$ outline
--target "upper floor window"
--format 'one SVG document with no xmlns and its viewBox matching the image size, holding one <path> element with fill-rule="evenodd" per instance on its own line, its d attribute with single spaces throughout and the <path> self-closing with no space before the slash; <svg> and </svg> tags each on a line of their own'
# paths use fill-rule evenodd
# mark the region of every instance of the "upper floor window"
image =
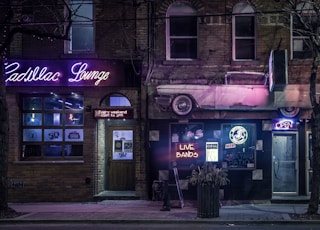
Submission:
<svg viewBox="0 0 320 230">
<path fill-rule="evenodd" d="M 311 43 L 309 36 L 311 31 L 306 31 L 303 24 L 300 20 L 296 14 L 292 14 L 291 20 L 292 46 L 292 52 L 291 57 L 294 59 L 305 59 L 312 58 L 313 55 Z M 296 12 L 301 18 L 306 25 L 310 25 L 312 31 L 316 32 L 317 20 L 317 16 L 311 5 L 307 3 L 302 3 L 297 6 L 297 10 Z"/>
<path fill-rule="evenodd" d="M 66 52 L 69 53 L 90 52 L 94 52 L 94 35 L 93 12 L 93 0 L 70 0 L 69 3 L 72 11 L 72 15 L 71 19 L 72 21 L 72 25 L 69 32 L 70 41 L 66 41 Z"/>
<path fill-rule="evenodd" d="M 193 8 L 188 5 L 184 3 L 179 2 L 175 2 L 169 7 L 167 11 L 166 30 L 166 56 L 167 60 L 178 59 L 197 59 L 197 19 L 196 12 Z"/>
<path fill-rule="evenodd" d="M 245 2 L 240 2 L 235 5 L 233 9 L 232 26 L 232 30 L 233 48 L 232 52 L 233 56 L 233 60 L 254 60 L 256 53 L 256 31 L 255 14 L 254 10 L 251 5 Z"/>
</svg>

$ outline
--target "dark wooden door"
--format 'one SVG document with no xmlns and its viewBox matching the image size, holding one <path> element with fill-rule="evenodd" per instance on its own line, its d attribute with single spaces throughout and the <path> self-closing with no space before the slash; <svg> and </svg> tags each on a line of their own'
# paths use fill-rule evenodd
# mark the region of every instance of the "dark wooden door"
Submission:
<svg viewBox="0 0 320 230">
<path fill-rule="evenodd" d="M 107 184 L 108 190 L 116 190 L 120 191 L 127 190 L 135 190 L 135 176 L 134 153 L 134 141 L 133 128 L 131 129 L 127 127 L 108 127 L 108 139 L 107 144 L 108 151 L 107 164 Z"/>
</svg>

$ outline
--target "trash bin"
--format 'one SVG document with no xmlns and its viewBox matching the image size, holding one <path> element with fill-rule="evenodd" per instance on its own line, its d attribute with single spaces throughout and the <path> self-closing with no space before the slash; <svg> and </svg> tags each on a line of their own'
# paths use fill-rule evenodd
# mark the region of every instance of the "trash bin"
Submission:
<svg viewBox="0 0 320 230">
<path fill-rule="evenodd" d="M 219 191 L 220 187 L 216 185 L 214 186 L 210 183 L 199 183 L 197 187 L 197 216 L 201 218 L 210 218 L 219 217 L 220 202 L 219 195 Z"/>
</svg>

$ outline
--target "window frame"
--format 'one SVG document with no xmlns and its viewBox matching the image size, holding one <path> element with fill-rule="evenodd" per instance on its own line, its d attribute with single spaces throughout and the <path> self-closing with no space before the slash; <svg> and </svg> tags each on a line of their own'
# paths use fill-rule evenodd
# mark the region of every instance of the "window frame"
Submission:
<svg viewBox="0 0 320 230">
<path fill-rule="evenodd" d="M 186 3 L 180 2 L 175 2 L 168 7 L 166 14 L 166 60 L 196 60 L 198 57 L 198 28 L 197 11 L 190 5 Z M 196 28 L 192 28 L 196 31 L 196 36 L 190 35 L 171 35 L 171 28 L 170 24 L 171 22 L 170 18 L 172 18 L 173 17 L 195 17 Z M 172 58 L 172 54 L 171 41 L 174 39 L 190 40 L 191 42 L 188 47 L 191 47 L 190 55 L 196 57 L 176 57 Z M 192 47 L 192 40 L 195 40 L 196 45 L 195 46 L 195 52 L 194 54 L 192 50 L 194 47 Z"/>
<path fill-rule="evenodd" d="M 291 60 L 299 60 L 312 59 L 313 57 L 312 47 L 310 47 L 310 39 L 308 35 L 304 35 L 302 34 L 298 35 L 298 32 L 295 32 L 295 28 L 298 28 L 298 26 L 296 27 L 294 22 L 295 16 L 293 12 L 290 16 L 290 20 L 291 46 Z M 314 15 L 315 22 L 316 20 L 317 14 L 315 13 L 310 5 L 306 3 L 301 3 L 297 5 L 296 11 L 301 11 L 302 16 L 304 15 L 303 11 L 305 11 L 305 17 L 310 18 L 310 15 Z M 295 41 L 300 41 L 298 40 L 302 40 L 300 46 L 303 50 L 296 50 Z M 310 48 L 304 49 L 304 47 L 308 47 Z"/>
<path fill-rule="evenodd" d="M 257 25 L 255 11 L 253 7 L 249 4 L 245 2 L 238 2 L 234 7 L 232 13 L 232 59 L 235 61 L 251 61 L 256 60 L 257 38 L 257 32 L 256 27 Z M 253 36 L 237 36 L 236 34 L 237 20 L 240 17 L 251 17 L 253 20 Z M 237 58 L 238 51 L 236 43 L 242 40 L 253 40 L 253 48 L 252 53 L 253 51 L 253 57 L 251 58 Z"/>
<path fill-rule="evenodd" d="M 92 10 L 91 14 L 91 18 L 89 17 L 88 21 L 72 21 L 72 24 L 69 31 L 68 30 L 70 40 L 66 40 L 65 43 L 65 54 L 89 53 L 94 53 L 95 51 L 95 36 L 94 11 L 94 5 L 93 0 L 69 0 L 69 6 L 72 7 L 71 5 L 76 4 L 80 5 L 83 4 L 91 4 L 91 8 Z M 73 34 L 73 30 L 74 28 L 81 29 L 87 28 L 91 29 L 92 27 L 92 44 L 90 48 L 91 49 L 74 49 L 73 46 L 73 40 L 72 38 Z M 79 18 L 84 17 L 88 18 L 87 17 L 86 15 L 81 15 L 81 14 L 77 16 L 71 16 L 74 17 Z M 67 14 L 67 9 L 65 9 L 65 14 Z"/>
<path fill-rule="evenodd" d="M 30 161 L 39 160 L 43 161 L 52 160 L 78 160 L 83 158 L 84 128 L 84 97 L 77 95 L 66 95 L 44 94 L 25 94 L 21 96 L 21 148 L 20 161 Z M 25 107 L 25 101 L 29 100 L 38 99 L 40 104 L 38 108 L 34 107 Z M 50 99 L 61 102 L 61 108 L 55 107 L 51 108 L 46 106 L 46 103 L 51 100 L 45 100 Z M 66 104 L 72 100 L 79 101 L 83 104 L 76 108 L 67 108 Z M 62 155 L 57 155 L 53 152 L 46 154 L 45 150 L 54 146 L 59 147 Z M 31 114 L 39 114 L 41 119 L 34 123 L 34 119 L 30 124 L 26 118 L 30 118 Z M 47 123 L 45 115 L 53 115 L 52 119 L 59 121 L 57 122 Z M 73 123 L 67 123 L 68 118 L 71 114 L 75 119 L 75 121 L 80 121 L 79 124 Z M 36 140 L 29 136 L 35 134 Z M 55 114 L 57 119 L 54 118 Z"/>
</svg>

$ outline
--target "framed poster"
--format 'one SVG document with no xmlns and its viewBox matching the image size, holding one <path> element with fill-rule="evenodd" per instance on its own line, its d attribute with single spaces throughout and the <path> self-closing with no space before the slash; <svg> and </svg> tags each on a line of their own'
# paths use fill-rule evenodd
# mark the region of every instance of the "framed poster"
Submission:
<svg viewBox="0 0 320 230">
<path fill-rule="evenodd" d="M 114 130 L 113 133 L 113 150 L 112 159 L 115 160 L 133 160 L 133 130 Z"/>
<path fill-rule="evenodd" d="M 223 156 L 222 162 L 224 166 L 230 169 L 255 169 L 256 165 L 256 128 L 255 124 L 244 124 L 239 123 L 235 124 L 222 124 L 222 138 L 221 142 L 222 158 Z"/>
</svg>

